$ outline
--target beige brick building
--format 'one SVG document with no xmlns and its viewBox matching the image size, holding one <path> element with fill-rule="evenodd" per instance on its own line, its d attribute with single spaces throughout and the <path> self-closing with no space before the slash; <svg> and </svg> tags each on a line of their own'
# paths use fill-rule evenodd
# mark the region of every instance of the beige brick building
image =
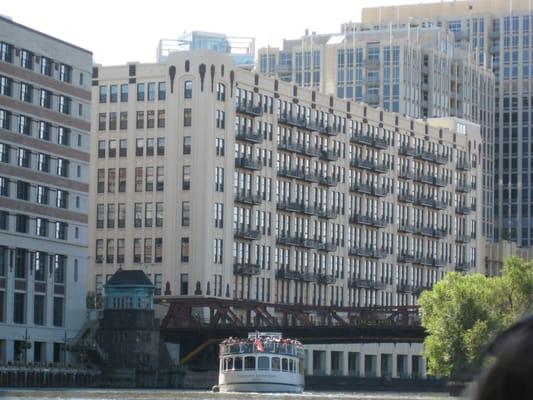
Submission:
<svg viewBox="0 0 533 400">
<path fill-rule="evenodd" d="M 121 265 L 127 268 L 141 268 L 149 274 L 162 294 L 212 296 L 288 303 L 352 305 L 387 305 L 414 304 L 417 295 L 451 270 L 481 270 L 483 266 L 481 227 L 481 171 L 482 147 L 479 125 L 454 118 L 417 120 L 302 88 L 236 68 L 230 57 L 205 51 L 171 53 L 165 63 L 94 67 L 93 88 L 92 151 L 90 245 L 92 275 L 90 287 L 100 292 L 103 282 Z"/>
</svg>

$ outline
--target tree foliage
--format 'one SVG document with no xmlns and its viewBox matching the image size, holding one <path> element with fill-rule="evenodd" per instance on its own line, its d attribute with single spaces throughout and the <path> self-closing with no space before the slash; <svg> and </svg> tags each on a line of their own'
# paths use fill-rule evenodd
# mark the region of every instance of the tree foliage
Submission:
<svg viewBox="0 0 533 400">
<path fill-rule="evenodd" d="M 435 284 L 432 290 L 423 292 L 419 300 L 422 325 L 428 334 L 424 343 L 424 354 L 427 360 L 428 373 L 437 376 L 445 376 L 455 378 L 467 377 L 473 371 L 480 367 L 483 361 L 484 349 L 492 337 L 507 327 L 529 310 L 533 303 L 533 263 L 515 257 L 506 260 L 502 275 L 497 277 L 489 277 L 479 274 L 462 275 L 454 272 L 448 274 L 440 281 Z"/>
</svg>

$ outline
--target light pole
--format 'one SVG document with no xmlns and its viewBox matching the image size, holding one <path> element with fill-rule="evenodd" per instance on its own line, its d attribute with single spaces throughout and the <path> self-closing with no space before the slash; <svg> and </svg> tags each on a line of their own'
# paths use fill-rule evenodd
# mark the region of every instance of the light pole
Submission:
<svg viewBox="0 0 533 400">
<path fill-rule="evenodd" d="M 28 335 L 28 331 L 26 327 L 25 331 L 24 340 L 21 346 L 24 352 L 24 364 L 27 364 L 27 350 L 31 348 L 32 346 L 31 342 L 29 341 L 30 337 Z"/>
</svg>

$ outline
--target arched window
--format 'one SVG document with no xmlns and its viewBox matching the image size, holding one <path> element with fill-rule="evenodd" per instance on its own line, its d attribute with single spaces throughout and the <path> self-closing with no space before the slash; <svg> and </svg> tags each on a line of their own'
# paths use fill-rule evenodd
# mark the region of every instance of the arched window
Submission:
<svg viewBox="0 0 533 400">
<path fill-rule="evenodd" d="M 192 97 L 192 82 L 191 80 L 187 80 L 184 84 L 184 98 L 187 99 L 191 99 Z"/>
</svg>

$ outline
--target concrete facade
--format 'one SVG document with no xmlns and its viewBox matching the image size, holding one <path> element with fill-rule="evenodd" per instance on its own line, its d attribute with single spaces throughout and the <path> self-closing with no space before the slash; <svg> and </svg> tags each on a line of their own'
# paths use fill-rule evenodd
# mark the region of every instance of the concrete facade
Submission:
<svg viewBox="0 0 533 400">
<path fill-rule="evenodd" d="M 494 152 L 495 156 L 494 179 L 495 204 L 494 208 L 495 236 L 497 240 L 510 240 L 517 243 L 519 247 L 531 247 L 533 240 L 533 213 L 532 200 L 533 176 L 529 172 L 533 161 L 530 132 L 532 127 L 530 114 L 532 107 L 531 103 L 532 79 L 531 66 L 532 62 L 531 41 L 533 32 L 531 25 L 533 14 L 530 1 L 524 0 L 475 0 L 473 1 L 451 1 L 362 9 L 362 21 L 366 24 L 387 25 L 391 22 L 400 26 L 439 26 L 454 32 L 456 47 L 468 51 L 479 65 L 487 66 L 494 72 L 496 79 L 495 104 L 495 131 Z"/>
<path fill-rule="evenodd" d="M 84 322 L 87 267 L 89 165 L 90 85 L 92 54 L 88 51 L 0 17 L 0 363 L 17 361 L 52 363 L 66 360 L 62 344 L 75 335 Z"/>
<path fill-rule="evenodd" d="M 93 76 L 93 113 L 91 209 L 90 232 L 91 274 L 90 287 L 97 292 L 118 267 L 142 269 L 153 279 L 157 292 L 164 295 L 203 296 L 257 300 L 272 303 L 332 304 L 357 306 L 414 304 L 418 294 L 451 270 L 483 270 L 484 249 L 481 228 L 481 173 L 482 145 L 479 126 L 456 118 L 416 120 L 333 97 L 236 68 L 230 57 L 209 52 L 173 52 L 166 63 L 96 67 Z M 129 95 L 120 102 L 120 95 L 111 101 L 108 93 L 120 91 L 123 84 Z M 123 113 L 126 124 L 109 126 L 111 112 L 115 121 Z M 158 138 L 164 138 L 164 149 L 157 150 Z M 124 152 L 108 150 L 119 148 L 122 139 Z"/>
</svg>

